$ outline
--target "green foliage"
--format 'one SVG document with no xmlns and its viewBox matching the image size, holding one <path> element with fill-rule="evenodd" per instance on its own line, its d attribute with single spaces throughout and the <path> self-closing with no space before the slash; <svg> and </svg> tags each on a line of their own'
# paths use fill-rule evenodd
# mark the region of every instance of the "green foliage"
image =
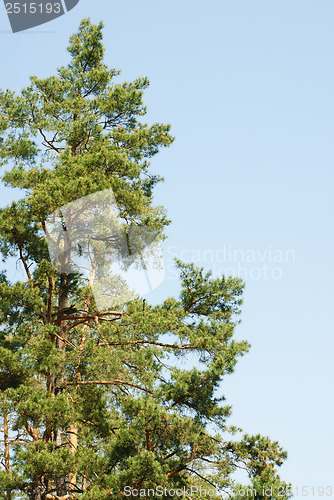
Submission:
<svg viewBox="0 0 334 500">
<path fill-rule="evenodd" d="M 103 61 L 102 24 L 95 26 L 85 19 L 69 44 L 70 64 L 57 70 L 57 76 L 43 79 L 31 76 L 31 84 L 18 95 L 8 90 L 0 92 L 0 163 L 10 167 L 3 175 L 4 184 L 24 190 L 25 197 L 0 211 L 0 248 L 4 259 L 15 255 L 26 275 L 26 281 L 11 284 L 3 272 L 0 277 L 0 388 L 2 392 L 1 413 L 3 421 L 5 469 L 0 472 L 0 490 L 4 498 L 44 500 L 63 498 L 100 499 L 123 498 L 126 487 L 140 490 L 152 488 L 217 488 L 215 498 L 229 494 L 231 498 L 241 498 L 242 486 L 233 481 L 233 473 L 242 467 L 256 491 L 273 486 L 275 493 L 284 485 L 276 472 L 287 455 L 277 443 L 263 437 L 246 435 L 231 440 L 231 435 L 240 434 L 241 430 L 226 424 L 232 409 L 217 393 L 225 376 L 234 371 L 238 358 L 248 352 L 249 344 L 233 338 L 240 311 L 243 283 L 239 278 L 223 277 L 217 279 L 192 265 L 177 261 L 182 287 L 179 300 L 168 298 L 161 305 L 151 306 L 138 299 L 115 311 L 97 311 L 90 289 L 82 275 L 58 274 L 50 264 L 45 235 L 45 218 L 62 205 L 100 190 L 112 188 L 124 223 L 154 228 L 161 237 L 168 222 L 164 209 L 153 205 L 153 188 L 162 178 L 149 172 L 149 159 L 173 141 L 169 125 L 140 123 L 146 111 L 142 99 L 148 80 L 141 77 L 130 83 L 114 83 L 119 71 L 108 69 Z M 190 358 L 198 367 L 190 368 Z"/>
</svg>

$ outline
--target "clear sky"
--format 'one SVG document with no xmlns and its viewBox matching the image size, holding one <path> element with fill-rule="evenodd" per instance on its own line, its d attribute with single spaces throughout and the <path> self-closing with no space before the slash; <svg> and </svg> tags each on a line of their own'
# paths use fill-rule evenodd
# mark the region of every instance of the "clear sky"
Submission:
<svg viewBox="0 0 334 500">
<path fill-rule="evenodd" d="M 48 76 L 69 60 L 66 51 L 69 36 L 74 33 L 83 17 L 105 22 L 104 38 L 107 65 L 121 69 L 120 82 L 147 75 L 152 83 L 144 98 L 148 109 L 147 122 L 171 122 L 176 141 L 152 160 L 151 170 L 165 177 L 166 181 L 156 189 L 156 202 L 165 206 L 172 221 L 164 247 L 167 272 L 165 281 L 155 292 L 152 300 L 159 301 L 178 292 L 179 285 L 172 267 L 172 257 L 176 256 L 213 270 L 215 276 L 225 272 L 240 275 L 246 283 L 241 325 L 237 329 L 237 337 L 246 339 L 253 345 L 250 353 L 240 360 L 235 373 L 225 380 L 221 390 L 234 408 L 231 422 L 251 433 L 261 433 L 279 441 L 288 451 L 289 457 L 281 471 L 282 477 L 297 487 L 308 486 L 308 497 L 319 498 L 318 486 L 334 486 L 333 431 L 333 350 L 333 206 L 333 126 L 334 106 L 333 33 L 334 3 L 330 0 L 121 0 L 82 0 L 72 11 L 50 23 L 22 33 L 12 34 L 4 6 L 0 4 L 1 87 L 19 90 L 28 84 L 28 75 Z M 2 187 L 0 195 L 3 207 L 16 194 Z"/>
</svg>

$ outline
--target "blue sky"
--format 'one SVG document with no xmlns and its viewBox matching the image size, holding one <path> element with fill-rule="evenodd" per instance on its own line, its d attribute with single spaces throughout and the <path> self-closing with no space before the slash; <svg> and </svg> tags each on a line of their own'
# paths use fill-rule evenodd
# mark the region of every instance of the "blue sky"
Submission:
<svg viewBox="0 0 334 500">
<path fill-rule="evenodd" d="M 172 221 L 164 247 L 167 272 L 165 281 L 154 293 L 152 300 L 159 301 L 178 292 L 179 286 L 172 268 L 172 256 L 177 255 L 212 270 L 217 275 L 226 272 L 239 273 L 246 283 L 241 323 L 236 338 L 245 338 L 253 345 L 250 353 L 240 360 L 235 373 L 224 381 L 222 391 L 234 409 L 231 422 L 251 433 L 262 433 L 280 442 L 290 455 L 281 471 L 282 477 L 297 487 L 309 486 L 309 497 L 318 498 L 317 486 L 334 486 L 333 435 L 333 333 L 332 318 L 333 292 L 333 107 L 333 28 L 334 4 L 330 1 L 198 0 L 122 0 L 80 0 L 80 4 L 63 17 L 27 32 L 12 34 L 4 7 L 0 5 L 0 39 L 2 43 L 1 87 L 19 90 L 28 83 L 28 75 L 48 76 L 69 60 L 66 51 L 69 36 L 76 31 L 81 19 L 90 16 L 93 22 L 103 20 L 107 65 L 122 69 L 120 81 L 147 75 L 152 83 L 145 96 L 148 122 L 170 122 L 176 139 L 173 145 L 153 159 L 151 169 L 167 179 L 156 190 L 156 203 L 165 205 Z M 1 187 L 1 202 L 4 206 L 16 194 Z"/>
</svg>

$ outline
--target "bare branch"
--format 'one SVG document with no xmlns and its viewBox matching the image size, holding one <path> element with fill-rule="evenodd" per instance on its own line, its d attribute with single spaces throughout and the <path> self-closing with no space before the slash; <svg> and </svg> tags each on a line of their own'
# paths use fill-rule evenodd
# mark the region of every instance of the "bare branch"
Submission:
<svg viewBox="0 0 334 500">
<path fill-rule="evenodd" d="M 55 150 L 59 155 L 59 148 L 56 148 L 51 141 L 48 141 L 42 129 L 40 128 L 38 128 L 39 131 L 43 138 L 45 142 L 50 148 L 51 149 Z"/>
<path fill-rule="evenodd" d="M 107 346 L 132 345 L 147 344 L 165 347 L 177 349 L 191 349 L 196 347 L 191 344 L 180 344 L 182 345 L 169 344 L 158 342 L 146 340 L 135 340 L 137 341 L 123 342 L 119 342 L 101 343 L 97 345 L 102 346 Z"/>
<path fill-rule="evenodd" d="M 18 244 L 20 259 L 22 262 L 26 272 L 27 276 L 30 282 L 32 279 L 31 275 L 29 269 L 29 268 L 25 259 L 23 256 L 22 247 L 20 244 Z"/>
<path fill-rule="evenodd" d="M 76 348 L 76 347 L 73 343 L 66 339 L 60 336 L 56 333 L 54 331 L 53 335 L 54 335 L 60 340 L 65 343 L 74 348 Z"/>
<path fill-rule="evenodd" d="M 209 484 L 215 487 L 216 489 L 216 485 L 201 475 L 196 471 L 188 468 L 185 469 L 188 470 L 190 472 L 195 474 L 203 480 Z"/>
</svg>

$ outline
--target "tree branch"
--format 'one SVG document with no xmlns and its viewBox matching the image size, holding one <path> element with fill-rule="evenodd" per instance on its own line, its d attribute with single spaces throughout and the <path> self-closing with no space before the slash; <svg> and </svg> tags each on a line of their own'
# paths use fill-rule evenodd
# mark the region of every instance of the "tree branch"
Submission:
<svg viewBox="0 0 334 500">
<path fill-rule="evenodd" d="M 169 479 L 174 476 L 186 469 L 187 469 L 187 465 L 186 464 L 194 460 L 196 455 L 195 448 L 194 448 L 191 453 L 190 457 L 184 462 L 186 463 L 181 464 L 173 470 L 168 473 L 167 475 L 168 479 Z"/>
<path fill-rule="evenodd" d="M 143 387 L 133 383 L 127 382 L 121 380 L 115 379 L 116 380 L 106 381 L 83 381 L 71 382 L 67 382 L 66 385 L 125 385 L 139 389 L 148 393 L 153 394 L 153 392 Z"/>
<path fill-rule="evenodd" d="M 203 480 L 209 484 L 215 487 L 216 489 L 216 485 L 201 475 L 196 471 L 193 470 L 186 467 L 186 471 L 187 470 L 190 472 L 195 474 Z"/>
<path fill-rule="evenodd" d="M 43 138 L 45 142 L 50 148 L 54 150 L 59 154 L 59 149 L 54 146 L 51 141 L 48 141 L 44 133 L 41 128 L 38 128 L 39 131 Z"/>
<path fill-rule="evenodd" d="M 22 247 L 18 242 L 18 244 L 20 259 L 22 262 L 24 266 L 27 276 L 30 282 L 32 279 L 31 275 L 29 269 L 29 268 L 26 261 L 24 257 L 23 256 Z"/>
<path fill-rule="evenodd" d="M 106 346 L 133 345 L 143 344 L 148 343 L 146 344 L 154 345 L 171 348 L 178 349 L 191 349 L 196 347 L 191 344 L 180 344 L 182 345 L 169 344 L 158 342 L 146 340 L 139 340 L 135 341 L 125 342 L 120 342 L 100 343 L 97 345 L 102 346 Z"/>
</svg>

